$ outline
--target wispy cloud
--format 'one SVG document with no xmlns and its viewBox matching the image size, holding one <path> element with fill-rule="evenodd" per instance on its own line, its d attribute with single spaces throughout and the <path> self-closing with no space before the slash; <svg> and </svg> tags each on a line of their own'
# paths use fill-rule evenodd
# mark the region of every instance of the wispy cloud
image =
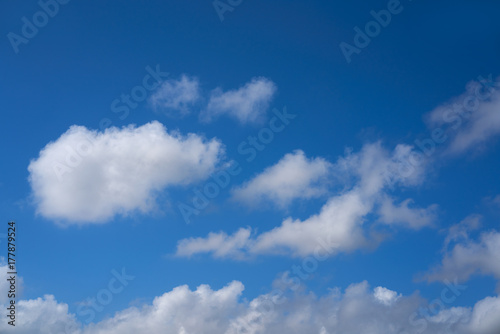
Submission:
<svg viewBox="0 0 500 334">
<path fill-rule="evenodd" d="M 303 220 L 288 218 L 275 228 L 252 237 L 249 229 L 240 230 L 234 235 L 228 236 L 223 232 L 210 234 L 208 238 L 185 239 L 179 242 L 177 252 L 178 256 L 188 256 L 198 253 L 211 253 L 221 257 L 242 258 L 241 254 L 253 255 L 260 254 L 282 254 L 303 257 L 316 253 L 320 244 L 331 254 L 377 245 L 381 241 L 381 237 L 369 232 L 366 220 L 367 215 L 379 213 L 383 224 L 397 224 L 414 228 L 418 228 L 431 224 L 434 205 L 427 209 L 412 208 L 408 207 L 409 200 L 398 206 L 387 202 L 386 187 L 398 184 L 409 184 L 408 179 L 401 174 L 396 173 L 403 152 L 409 152 L 406 148 L 397 147 L 391 154 L 383 148 L 380 143 L 365 145 L 359 153 L 340 158 L 335 165 L 339 174 L 346 173 L 355 179 L 354 185 L 339 194 L 332 196 L 317 214 Z M 420 171 L 411 175 L 421 175 Z"/>
<path fill-rule="evenodd" d="M 177 80 L 172 79 L 164 81 L 160 87 L 152 94 L 149 100 L 154 109 L 173 116 L 183 116 L 188 114 L 191 112 L 191 108 L 201 99 L 201 96 L 198 77 L 190 77 L 184 74 Z"/>
<path fill-rule="evenodd" d="M 486 145 L 495 138 L 500 137 L 500 89 L 500 80 L 495 81 L 484 79 L 481 81 L 472 81 L 467 86 L 467 91 L 432 111 L 427 117 L 430 127 L 442 127 L 446 132 L 449 142 L 445 150 L 445 154 L 455 155 L 467 152 L 474 148 L 476 149 L 481 148 Z"/>
<path fill-rule="evenodd" d="M 475 215 L 471 215 L 459 224 L 452 226 L 446 239 L 444 253 L 442 263 L 434 268 L 424 276 L 428 281 L 442 281 L 456 276 L 460 281 L 467 281 L 473 274 L 491 275 L 500 280 L 500 264 L 498 258 L 500 251 L 500 232 L 496 231 L 490 231 L 481 233 L 480 237 L 476 240 L 470 238 L 470 232 L 478 228 L 480 216 Z"/>
<path fill-rule="evenodd" d="M 406 224 L 411 228 L 416 229 L 433 224 L 437 218 L 437 205 L 432 205 L 426 208 L 420 208 L 410 207 L 414 200 L 408 199 L 396 205 L 393 200 L 389 196 L 385 196 L 382 200 L 379 212 L 381 222 L 388 224 Z"/>
<path fill-rule="evenodd" d="M 275 83 L 268 79 L 263 77 L 256 77 L 238 89 L 224 92 L 221 88 L 217 88 L 212 91 L 206 109 L 200 114 L 200 118 L 204 121 L 209 122 L 222 115 L 227 115 L 237 120 L 242 124 L 249 123 L 255 123 L 263 120 L 270 103 L 277 89 Z"/>
</svg>

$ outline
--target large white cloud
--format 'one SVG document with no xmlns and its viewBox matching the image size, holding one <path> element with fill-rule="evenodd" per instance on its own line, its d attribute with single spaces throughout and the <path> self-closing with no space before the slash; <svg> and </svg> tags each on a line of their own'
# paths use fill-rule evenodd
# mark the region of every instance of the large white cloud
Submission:
<svg viewBox="0 0 500 334">
<path fill-rule="evenodd" d="M 400 164 L 411 151 L 411 147 L 399 146 L 391 153 L 381 147 L 380 143 L 366 145 L 358 154 L 351 153 L 339 159 L 334 168 L 343 180 L 349 184 L 351 177 L 353 185 L 328 200 L 319 213 L 304 220 L 288 218 L 275 228 L 252 238 L 250 229 L 241 229 L 231 236 L 223 232 L 210 234 L 207 238 L 193 238 L 182 240 L 178 243 L 177 256 L 190 256 L 197 253 L 211 253 L 218 257 L 244 258 L 243 254 L 251 255 L 260 254 L 285 254 L 302 257 L 315 254 L 321 250 L 332 254 L 376 245 L 382 238 L 375 233 L 368 234 L 366 226 L 371 224 L 365 219 L 369 213 L 377 214 L 382 204 L 379 224 L 396 224 L 405 225 L 411 228 L 420 228 L 433 222 L 435 206 L 431 206 L 425 209 L 408 207 L 408 200 L 399 206 L 387 202 L 386 188 L 396 184 L 411 185 L 421 179 L 422 171 L 415 169 L 408 174 L 405 168 L 400 168 Z"/>
<path fill-rule="evenodd" d="M 461 95 L 452 99 L 449 103 L 444 104 L 431 112 L 428 116 L 429 126 L 433 128 L 437 127 L 446 131 L 448 142 L 445 149 L 445 154 L 458 154 L 467 152 L 474 148 L 480 148 L 496 137 L 500 136 L 500 89 L 500 81 L 494 81 L 490 78 L 471 82 L 467 86 L 467 91 Z"/>
<path fill-rule="evenodd" d="M 214 118 L 224 114 L 226 114 L 242 123 L 253 123 L 262 121 L 273 97 L 277 89 L 275 83 L 268 79 L 263 77 L 256 77 L 241 87 L 237 89 L 224 92 L 219 88 L 214 89 L 211 93 L 206 109 L 200 115 L 201 119 L 205 121 L 210 121 Z"/>
<path fill-rule="evenodd" d="M 330 171 L 331 164 L 322 158 L 307 159 L 303 151 L 297 150 L 292 153 L 286 154 L 279 162 L 272 166 L 267 168 L 262 172 L 242 186 L 234 189 L 233 194 L 234 199 L 253 206 L 265 202 L 271 202 L 283 208 L 291 204 L 294 199 L 305 199 L 317 197 L 324 194 L 327 189 L 326 185 L 327 177 Z"/>
<path fill-rule="evenodd" d="M 196 104 L 201 99 L 199 84 L 199 80 L 195 77 L 190 77 L 184 74 L 177 80 L 172 79 L 164 81 L 160 87 L 152 94 L 149 100 L 153 107 L 154 108 L 170 115 L 174 115 L 183 116 L 189 113 L 192 106 Z"/>
<path fill-rule="evenodd" d="M 81 126 L 73 126 L 55 141 L 48 144 L 41 150 L 38 158 L 31 161 L 29 167 L 29 178 L 38 212 L 45 217 L 56 220 L 63 224 L 101 222 L 108 220 L 118 214 L 126 215 L 136 210 L 146 212 L 154 208 L 157 193 L 170 186 L 190 184 L 208 177 L 218 163 L 223 153 L 223 145 L 217 139 L 207 140 L 195 134 L 182 135 L 176 132 L 168 133 L 163 125 L 155 121 L 139 127 L 109 128 L 102 132 L 93 131 Z"/>
<path fill-rule="evenodd" d="M 352 284 L 345 291 L 335 288 L 322 297 L 316 297 L 313 293 L 278 289 L 249 301 L 242 300 L 241 295 L 244 288 L 242 283 L 235 281 L 217 291 L 204 284 L 193 290 L 185 286 L 180 286 L 154 299 L 153 303 L 138 307 L 130 307 L 94 324 L 83 326 L 75 320 L 75 315 L 68 313 L 68 305 L 58 302 L 50 295 L 32 300 L 22 300 L 18 301 L 16 327 L 9 326 L 6 321 L 0 322 L 0 333 L 33 334 L 133 334 L 139 333 L 162 334 L 238 334 L 242 333 L 261 334 L 287 333 L 298 334 L 370 333 L 381 334 L 496 334 L 500 325 L 498 314 L 500 307 L 500 297 L 487 297 L 477 302 L 473 308 L 451 307 L 441 296 L 429 303 L 417 294 L 403 296 L 384 287 L 370 288 L 367 282 Z M 453 294 L 447 289 L 446 298 Z"/>
</svg>

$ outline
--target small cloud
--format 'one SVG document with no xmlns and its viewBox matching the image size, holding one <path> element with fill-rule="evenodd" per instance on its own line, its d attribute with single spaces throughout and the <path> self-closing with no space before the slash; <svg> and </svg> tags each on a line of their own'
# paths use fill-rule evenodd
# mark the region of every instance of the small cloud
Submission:
<svg viewBox="0 0 500 334">
<path fill-rule="evenodd" d="M 277 89 L 275 84 L 269 79 L 262 77 L 256 77 L 238 89 L 224 92 L 221 88 L 214 89 L 211 93 L 207 107 L 200 115 L 200 119 L 204 121 L 209 122 L 215 118 L 225 114 L 237 120 L 242 124 L 251 123 L 258 123 L 264 119 L 270 103 Z"/>
<path fill-rule="evenodd" d="M 189 257 L 197 253 L 212 253 L 215 258 L 224 258 L 228 257 L 238 259 L 243 259 L 245 256 L 243 251 L 247 248 L 250 241 L 251 231 L 249 228 L 241 228 L 236 232 L 230 236 L 223 232 L 215 233 L 211 233 L 205 238 L 192 238 L 181 240 L 177 246 L 176 256 Z"/>
<path fill-rule="evenodd" d="M 409 206 L 414 202 L 410 198 L 396 205 L 389 196 L 384 196 L 381 202 L 381 205 L 379 211 L 380 217 L 379 221 L 386 224 L 403 224 L 413 229 L 419 229 L 423 227 L 432 225 L 435 222 L 437 214 L 437 205 L 431 205 L 426 208 L 415 208 Z"/>
<path fill-rule="evenodd" d="M 376 300 L 383 304 L 387 306 L 391 305 L 401 297 L 397 292 L 390 290 L 386 288 L 382 287 L 379 286 L 374 289 L 374 296 Z"/>
<path fill-rule="evenodd" d="M 168 115 L 175 116 L 184 116 L 190 113 L 192 108 L 201 98 L 198 78 L 194 77 L 190 77 L 184 74 L 177 80 L 172 79 L 164 81 L 162 84 L 151 96 L 149 100 L 154 109 L 162 112 Z"/>
<path fill-rule="evenodd" d="M 500 80 L 493 81 L 491 78 L 487 80 L 475 81 L 468 83 L 466 92 L 437 108 L 427 115 L 427 119 L 430 127 L 434 128 L 438 127 L 446 131 L 447 138 L 451 138 L 448 145 L 445 149 L 445 154 L 456 155 L 466 153 L 473 149 L 480 149 L 491 141 L 500 136 L 500 91 L 498 88 L 500 85 Z"/>
<path fill-rule="evenodd" d="M 292 153 L 286 154 L 279 162 L 272 166 L 267 168 L 261 173 L 240 187 L 233 189 L 233 199 L 251 206 L 259 205 L 265 202 L 272 202 L 282 208 L 289 206 L 294 199 L 306 199 L 318 197 L 325 194 L 327 190 L 326 183 L 326 178 L 331 169 L 332 165 L 323 158 L 308 159 L 302 150 L 297 150 Z"/>
</svg>

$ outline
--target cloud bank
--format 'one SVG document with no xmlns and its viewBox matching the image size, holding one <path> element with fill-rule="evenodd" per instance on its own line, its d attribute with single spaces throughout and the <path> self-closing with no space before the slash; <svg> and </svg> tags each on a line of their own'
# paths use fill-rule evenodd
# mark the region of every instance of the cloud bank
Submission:
<svg viewBox="0 0 500 334">
<path fill-rule="evenodd" d="M 386 334 L 496 334 L 500 324 L 498 313 L 500 309 L 500 300 L 498 296 L 487 297 L 477 302 L 472 308 L 458 307 L 447 307 L 444 302 L 437 299 L 429 303 L 416 293 L 406 297 L 384 287 L 370 288 L 367 282 L 352 284 L 343 291 L 335 287 L 323 297 L 318 297 L 310 292 L 294 292 L 277 289 L 269 293 L 261 295 L 250 301 L 240 300 L 244 287 L 241 282 L 234 281 L 217 291 L 206 285 L 201 285 L 194 290 L 184 285 L 155 298 L 153 302 L 139 307 L 131 307 L 99 322 L 84 326 L 76 320 L 75 315 L 68 313 L 68 305 L 58 302 L 50 295 L 35 299 L 18 301 L 18 322 L 14 329 L 4 321 L 0 322 L 0 332 L 22 334 L 134 334 L 139 333 L 162 334 L 197 333 L 212 334 L 238 334 L 242 333 L 265 334 L 284 333 L 307 334 L 361 333 Z M 451 290 L 446 290 L 446 297 L 452 294 Z"/>
</svg>

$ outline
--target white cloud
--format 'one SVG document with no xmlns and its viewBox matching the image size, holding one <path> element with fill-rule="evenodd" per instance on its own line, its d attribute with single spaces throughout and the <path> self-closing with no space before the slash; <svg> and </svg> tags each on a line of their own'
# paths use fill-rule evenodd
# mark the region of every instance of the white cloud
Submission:
<svg viewBox="0 0 500 334">
<path fill-rule="evenodd" d="M 180 117 L 190 113 L 190 108 L 200 100 L 201 96 L 200 97 L 199 80 L 195 77 L 190 77 L 184 74 L 177 80 L 172 79 L 164 81 L 162 84 L 151 96 L 149 100 L 155 110 L 160 110 L 168 114 L 174 115 L 172 112 L 178 112 Z"/>
<path fill-rule="evenodd" d="M 467 152 L 474 148 L 480 148 L 496 137 L 500 136 L 500 100 L 499 81 L 494 82 L 486 80 L 482 82 L 470 82 L 467 86 L 467 91 L 460 96 L 453 99 L 449 102 L 435 109 L 428 115 L 429 125 L 432 127 L 441 127 L 446 130 L 447 135 L 451 140 L 446 149 L 446 153 L 451 154 L 458 154 Z"/>
<path fill-rule="evenodd" d="M 250 237 L 251 233 L 250 229 L 241 228 L 236 233 L 229 237 L 226 233 L 211 233 L 205 238 L 191 238 L 185 239 L 179 242 L 177 250 L 177 256 L 186 256 L 188 257 L 194 254 L 202 252 L 213 252 L 214 257 L 219 258 L 225 257 L 240 258 L 244 258 L 244 253 L 240 250 L 245 247 Z"/>
<path fill-rule="evenodd" d="M 451 279 L 456 278 L 461 281 L 467 281 L 472 274 L 493 275 L 496 279 L 500 279 L 500 262 L 498 259 L 500 252 L 500 233 L 495 231 L 486 232 L 481 235 L 478 241 L 472 240 L 468 236 L 463 229 L 452 229 L 454 237 L 448 238 L 445 244 L 455 241 L 454 245 L 450 250 L 446 250 L 441 265 L 433 269 L 426 277 L 430 281 Z"/>
<path fill-rule="evenodd" d="M 50 334 L 55 333 L 78 334 L 132 334 L 146 332 L 152 334 L 177 334 L 181 333 L 228 334 L 250 333 L 255 334 L 288 333 L 296 334 L 325 333 L 420 334 L 496 334 L 500 324 L 498 313 L 500 309 L 500 298 L 488 297 L 480 301 L 472 308 L 456 307 L 450 308 L 431 305 L 416 294 L 404 296 L 381 286 L 372 291 L 367 282 L 352 284 L 342 292 L 337 288 L 320 298 L 309 292 L 291 292 L 286 290 L 276 290 L 271 293 L 261 295 L 250 301 L 240 300 L 244 288 L 242 283 L 234 281 L 219 290 L 212 290 L 208 285 L 201 285 L 193 291 L 186 286 L 180 286 L 154 299 L 153 303 L 139 307 L 130 307 L 97 323 L 82 327 L 68 311 L 67 305 L 56 301 L 53 296 L 48 295 L 34 300 L 19 300 L 17 309 L 18 321 L 14 329 L 4 321 L 0 322 L 0 332 L 22 334 Z"/>
<path fill-rule="evenodd" d="M 448 233 L 445 240 L 443 249 L 445 252 L 448 248 L 451 242 L 456 242 L 462 240 L 468 240 L 470 232 L 477 229 L 481 227 L 482 216 L 477 214 L 471 214 L 457 224 L 454 225 L 449 228 Z"/>
<path fill-rule="evenodd" d="M 224 114 L 226 114 L 236 119 L 241 123 L 254 123 L 262 120 L 277 89 L 275 84 L 269 79 L 262 77 L 256 77 L 238 89 L 224 92 L 219 88 L 214 89 L 211 93 L 209 101 L 205 111 L 204 110 L 200 116 L 203 121 L 210 121 L 214 118 Z"/>
<path fill-rule="evenodd" d="M 267 168 L 261 173 L 242 186 L 233 190 L 233 198 L 246 204 L 251 205 L 261 204 L 264 202 L 272 202 L 283 208 L 291 204 L 294 199 L 307 199 L 317 197 L 323 195 L 326 191 L 326 177 L 329 173 L 332 165 L 323 158 L 308 159 L 302 150 L 298 150 L 291 153 L 287 154 L 276 164 Z"/>
<path fill-rule="evenodd" d="M 79 126 L 73 126 L 55 141 L 48 144 L 41 150 L 38 158 L 31 161 L 28 169 L 30 174 L 29 179 L 38 213 L 49 219 L 59 220 L 61 224 L 103 222 L 118 214 L 125 215 L 135 211 L 147 212 L 154 208 L 156 195 L 169 186 L 186 185 L 206 178 L 213 171 L 223 153 L 223 148 L 220 142 L 215 139 L 208 141 L 195 134 L 181 135 L 177 133 L 168 133 L 162 124 L 155 121 L 139 127 L 109 128 L 102 133 Z"/>
<path fill-rule="evenodd" d="M 412 208 L 408 206 L 414 201 L 410 199 L 408 199 L 399 204 L 394 204 L 393 199 L 386 195 L 382 200 L 379 212 L 381 222 L 388 224 L 402 223 L 407 225 L 411 228 L 416 229 L 431 225 L 435 222 L 437 213 L 437 205 L 432 205 L 426 208 Z"/>
<path fill-rule="evenodd" d="M 364 195 L 361 190 L 355 189 L 349 192 L 330 199 L 323 207 L 319 214 L 310 217 L 303 221 L 288 218 L 279 226 L 258 236 L 251 248 L 251 253 L 264 254 L 272 254 L 289 253 L 293 256 L 304 256 L 311 255 L 319 249 L 320 244 L 330 252 L 349 251 L 368 246 L 369 242 L 366 238 L 362 229 L 363 217 L 369 213 L 373 206 L 373 199 Z"/>
<path fill-rule="evenodd" d="M 251 255 L 260 254 L 289 254 L 293 256 L 304 256 L 311 255 L 318 251 L 333 253 L 352 250 L 368 245 L 361 226 L 362 222 L 361 218 L 369 212 L 374 202 L 363 201 L 358 190 L 331 199 L 324 205 L 319 214 L 314 215 L 303 221 L 288 218 L 279 226 L 269 231 L 262 233 L 255 238 L 251 238 L 251 231 L 247 229 L 241 229 L 229 237 L 225 232 L 212 233 L 206 238 L 192 238 L 179 241 L 176 254 L 180 256 L 189 256 L 199 253 L 211 253 L 216 257 L 229 257 L 237 259 L 244 258 L 243 254 Z"/>
<path fill-rule="evenodd" d="M 500 317 L 498 316 L 500 313 L 500 299 L 497 295 L 497 297 L 488 297 L 476 303 L 472 312 L 471 319 L 469 323 L 465 326 L 470 333 L 498 334 L 500 327 Z"/>
<path fill-rule="evenodd" d="M 243 234 L 241 230 L 231 237 L 224 232 L 211 234 L 208 238 L 183 239 L 178 243 L 177 255 L 189 256 L 198 253 L 214 253 L 219 257 L 223 256 L 241 258 L 242 252 L 248 255 L 265 254 L 286 254 L 302 257 L 326 251 L 331 254 L 346 252 L 377 245 L 382 239 L 375 233 L 368 233 L 370 223 L 365 220 L 368 214 L 375 213 L 379 201 L 386 196 L 384 189 L 398 183 L 404 184 L 413 183 L 420 178 L 421 172 L 416 170 L 409 175 L 399 173 L 399 162 L 403 152 L 410 151 L 405 147 L 397 146 L 392 155 L 381 147 L 380 143 L 366 145 L 358 154 L 349 153 L 347 157 L 339 159 L 334 169 L 338 173 L 354 179 L 354 185 L 336 196 L 331 197 L 318 213 L 304 220 L 288 218 L 283 221 L 281 225 L 254 237 L 250 237 L 250 232 Z M 383 220 L 393 223 L 402 223 L 414 228 L 420 227 L 430 222 L 430 209 L 411 209 L 403 205 L 399 207 L 390 207 L 391 210 L 385 210 Z M 223 249 L 222 253 L 217 249 Z"/>
<path fill-rule="evenodd" d="M 388 306 L 392 304 L 398 300 L 401 296 L 396 292 L 380 286 L 374 289 L 374 297 L 381 303 Z"/>
<path fill-rule="evenodd" d="M 7 324 L 7 321 L 2 321 L 0 325 L 0 332 L 5 333 L 28 334 L 54 334 L 58 333 L 71 334 L 78 334 L 80 325 L 76 320 L 75 315 L 68 313 L 68 305 L 63 303 L 58 303 L 52 295 L 46 295 L 42 298 L 27 300 L 20 300 L 16 301 L 16 326 L 14 327 Z"/>
</svg>

